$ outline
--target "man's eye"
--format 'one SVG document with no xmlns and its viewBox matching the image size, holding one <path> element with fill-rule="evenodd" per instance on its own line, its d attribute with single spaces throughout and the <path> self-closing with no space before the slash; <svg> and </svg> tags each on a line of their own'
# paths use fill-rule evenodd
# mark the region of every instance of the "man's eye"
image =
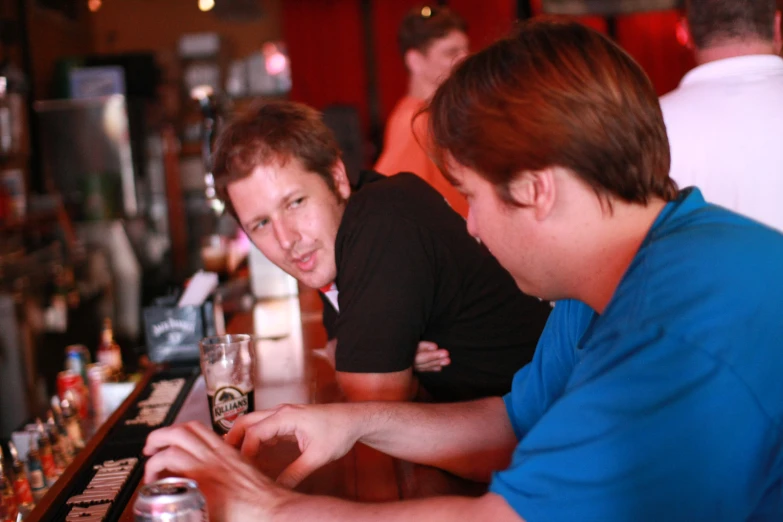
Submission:
<svg viewBox="0 0 783 522">
<path fill-rule="evenodd" d="M 303 197 L 302 197 L 294 200 L 290 203 L 289 208 L 296 208 L 300 206 L 303 202 L 305 198 Z"/>
<path fill-rule="evenodd" d="M 251 230 L 254 231 L 262 229 L 262 228 L 268 224 L 268 220 L 264 218 L 264 220 L 259 221 L 252 226 Z"/>
</svg>

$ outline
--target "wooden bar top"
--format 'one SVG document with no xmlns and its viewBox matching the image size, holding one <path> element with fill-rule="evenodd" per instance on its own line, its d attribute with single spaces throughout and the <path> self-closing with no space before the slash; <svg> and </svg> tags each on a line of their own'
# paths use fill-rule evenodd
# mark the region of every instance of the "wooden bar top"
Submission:
<svg viewBox="0 0 783 522">
<path fill-rule="evenodd" d="M 287 403 L 301 404 L 339 402 L 344 400 L 337 383 L 334 369 L 323 352 L 327 337 L 322 322 L 322 304 L 316 291 L 302 288 L 298 296 L 255 301 L 251 309 L 235 313 L 227 325 L 228 333 L 249 333 L 257 335 L 255 409 L 264 409 Z M 325 495 L 357 501 L 376 502 L 445 494 L 479 495 L 486 491 L 486 485 L 463 480 L 436 469 L 397 460 L 358 444 L 346 456 L 316 471 L 296 488 L 303 493 Z M 29 519 L 36 522 L 44 519 L 67 500 L 67 486 L 91 456 L 102 447 L 110 430 L 138 398 L 142 389 L 155 375 L 160 368 L 151 368 L 131 395 L 99 430 L 79 457 L 51 489 Z M 209 426 L 210 422 L 203 376 L 198 376 L 174 419 L 174 424 L 197 420 Z M 296 443 L 281 442 L 263 449 L 255 464 L 268 476 L 274 478 L 300 454 Z M 132 507 L 140 486 L 137 486 L 132 496 L 123 507 L 119 521 L 133 522 Z"/>
</svg>

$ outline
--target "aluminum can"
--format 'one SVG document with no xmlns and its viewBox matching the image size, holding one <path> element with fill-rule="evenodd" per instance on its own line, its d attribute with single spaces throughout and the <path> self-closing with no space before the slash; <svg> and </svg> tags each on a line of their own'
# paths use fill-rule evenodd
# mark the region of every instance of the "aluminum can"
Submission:
<svg viewBox="0 0 783 522">
<path fill-rule="evenodd" d="M 75 398 L 74 410 L 80 418 L 85 419 L 88 417 L 89 404 L 88 403 L 88 394 L 86 385 L 80 373 L 70 370 L 65 370 L 58 373 L 57 378 L 57 391 L 61 400 L 65 399 L 67 391 L 72 391 Z"/>
<path fill-rule="evenodd" d="M 135 522 L 208 522 L 208 517 L 206 507 L 206 502 L 195 481 L 183 478 L 168 478 L 143 486 L 140 490 L 133 508 Z"/>
<path fill-rule="evenodd" d="M 101 422 L 104 420 L 104 414 L 102 390 L 102 384 L 107 382 L 110 369 L 105 365 L 101 363 L 94 363 L 87 366 L 87 374 L 89 393 L 91 400 L 91 405 L 94 417 Z"/>
</svg>

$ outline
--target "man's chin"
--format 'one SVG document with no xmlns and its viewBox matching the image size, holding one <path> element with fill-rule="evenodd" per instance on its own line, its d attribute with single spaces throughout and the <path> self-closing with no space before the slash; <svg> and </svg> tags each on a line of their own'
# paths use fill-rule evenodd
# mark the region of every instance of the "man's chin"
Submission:
<svg viewBox="0 0 783 522">
<path fill-rule="evenodd" d="M 537 287 L 526 280 L 521 280 L 515 277 L 515 281 L 517 286 L 521 291 L 527 295 L 531 296 L 536 297 L 543 300 L 552 300 L 550 296 L 543 295 L 547 293 L 542 290 L 543 289 Z"/>
<path fill-rule="evenodd" d="M 299 274 L 299 277 L 293 276 L 302 284 L 310 288 L 318 290 L 332 283 L 333 279 L 315 274 Z"/>
</svg>

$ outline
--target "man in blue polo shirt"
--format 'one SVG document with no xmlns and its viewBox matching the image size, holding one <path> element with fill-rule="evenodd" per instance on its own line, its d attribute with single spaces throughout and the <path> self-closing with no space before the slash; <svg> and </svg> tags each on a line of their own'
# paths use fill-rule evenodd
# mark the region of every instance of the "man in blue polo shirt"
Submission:
<svg viewBox="0 0 783 522">
<path fill-rule="evenodd" d="M 778 520 L 783 515 L 780 442 L 783 389 L 781 350 L 783 346 L 783 296 L 781 282 L 783 242 L 777 233 L 721 208 L 706 204 L 697 189 L 688 189 L 662 209 L 604 310 L 599 314 L 580 301 L 558 301 L 533 362 L 518 373 L 505 403 L 518 443 L 510 467 L 495 474 L 490 490 L 502 496 L 526 520 L 745 520 L 754 515 L 760 520 Z"/>
<path fill-rule="evenodd" d="M 526 293 L 557 301 L 531 362 L 517 373 L 508 396 L 455 404 L 371 403 L 278 408 L 242 417 L 223 442 L 202 425 L 170 428 L 151 434 L 144 452 L 152 456 L 144 472 L 148 481 L 169 472 L 195 478 L 204 488 L 214 516 L 221 519 L 296 520 L 476 520 L 545 522 L 574 521 L 783 521 L 783 234 L 704 201 L 698 189 L 679 191 L 669 176 L 669 147 L 656 93 L 638 65 L 608 39 L 578 24 L 529 20 L 510 36 L 462 62 L 434 95 L 430 105 L 431 137 L 437 159 L 469 202 L 468 231 L 482 241 Z M 285 490 L 328 461 L 341 457 L 358 441 L 406 460 L 437 466 L 465 477 L 490 481 L 488 493 L 479 498 L 440 497 L 370 506 Z M 254 469 L 251 460 L 262 442 L 295 435 L 303 454 L 273 483 Z"/>
</svg>

